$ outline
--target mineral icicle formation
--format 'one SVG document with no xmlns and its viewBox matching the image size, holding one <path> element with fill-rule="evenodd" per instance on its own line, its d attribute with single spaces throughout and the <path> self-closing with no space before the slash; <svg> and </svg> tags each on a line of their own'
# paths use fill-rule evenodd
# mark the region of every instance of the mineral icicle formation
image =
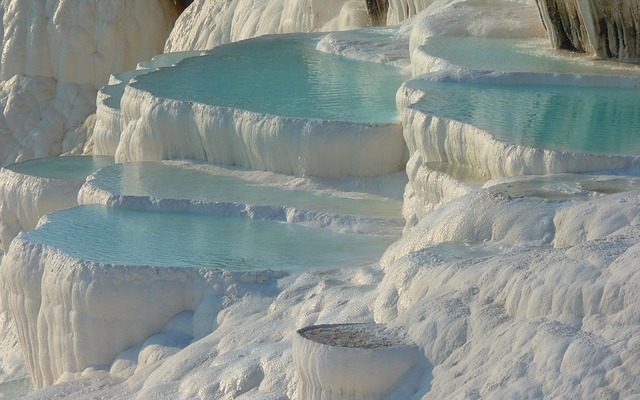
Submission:
<svg viewBox="0 0 640 400">
<path fill-rule="evenodd" d="M 539 10 L 550 40 L 553 46 L 557 48 L 581 52 L 590 53 L 600 58 L 610 58 L 629 63 L 640 63 L 640 32 L 637 27 L 640 22 L 640 3 L 636 0 L 619 0 L 615 1 L 601 0 L 537 0 Z"/>
</svg>

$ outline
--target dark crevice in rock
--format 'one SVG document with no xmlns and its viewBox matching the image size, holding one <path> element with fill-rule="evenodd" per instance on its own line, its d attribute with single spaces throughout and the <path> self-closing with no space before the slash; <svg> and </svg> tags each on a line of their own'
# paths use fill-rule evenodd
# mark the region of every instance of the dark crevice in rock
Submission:
<svg viewBox="0 0 640 400">
<path fill-rule="evenodd" d="M 537 0 L 538 8 L 552 45 L 556 48 L 589 53 L 601 58 L 612 58 L 623 62 L 640 63 L 640 31 L 638 27 L 640 20 L 640 0 Z"/>
<path fill-rule="evenodd" d="M 180 12 L 184 11 L 194 0 L 171 0 L 176 7 L 180 10 Z"/>
<path fill-rule="evenodd" d="M 367 10 L 373 26 L 382 26 L 386 25 L 386 21 L 389 4 L 388 0 L 365 0 L 366 2 Z"/>
</svg>

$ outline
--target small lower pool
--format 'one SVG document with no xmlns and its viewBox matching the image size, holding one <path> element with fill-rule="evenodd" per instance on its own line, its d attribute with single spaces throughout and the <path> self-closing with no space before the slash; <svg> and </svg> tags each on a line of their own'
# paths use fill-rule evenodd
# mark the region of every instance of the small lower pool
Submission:
<svg viewBox="0 0 640 400">
<path fill-rule="evenodd" d="M 62 157 L 39 158 L 9 165 L 5 168 L 14 172 L 21 174 L 51 179 L 68 180 L 83 180 L 88 176 L 99 169 L 114 163 L 113 157 L 101 156 L 66 156 Z"/>
<path fill-rule="evenodd" d="M 329 267 L 364 265 L 376 262 L 395 237 L 335 233 L 327 230 L 310 228 L 298 225 L 238 218 L 175 213 L 150 212 L 108 208 L 97 206 L 82 206 L 53 213 L 47 216 L 47 222 L 35 230 L 23 234 L 23 238 L 37 244 L 51 246 L 82 260 L 111 264 L 168 267 L 194 267 L 217 268 L 240 271 L 273 269 L 278 270 L 300 270 Z"/>
<path fill-rule="evenodd" d="M 293 207 L 302 210 L 312 210 L 339 214 L 395 218 L 401 218 L 402 203 L 398 200 L 354 193 L 348 198 L 349 193 L 338 192 L 297 190 L 280 188 L 276 186 L 261 184 L 231 176 L 220 175 L 208 170 L 155 162 L 140 162 L 136 163 L 117 164 L 99 171 L 93 176 L 92 183 L 95 187 L 116 195 L 153 197 L 160 199 L 185 199 L 203 201 L 240 203 L 254 205 Z"/>
<path fill-rule="evenodd" d="M 306 118 L 357 123 L 390 123 L 398 121 L 399 117 L 395 102 L 395 93 L 405 79 L 398 68 L 377 63 L 361 61 L 319 51 L 315 48 L 322 35 L 298 34 L 267 36 L 220 46 L 205 55 L 185 59 L 174 66 L 168 67 L 137 77 L 131 86 L 148 92 L 156 97 L 201 103 L 209 105 L 234 108 L 266 114 L 298 118 Z"/>
<path fill-rule="evenodd" d="M 501 141 L 537 148 L 581 153 L 631 155 L 640 155 L 640 92 L 636 89 L 612 87 L 595 87 L 551 85 L 489 84 L 447 80 L 443 81 L 423 81 L 421 85 L 426 94 L 419 104 L 420 109 L 433 115 L 459 121 L 485 130 Z"/>
</svg>

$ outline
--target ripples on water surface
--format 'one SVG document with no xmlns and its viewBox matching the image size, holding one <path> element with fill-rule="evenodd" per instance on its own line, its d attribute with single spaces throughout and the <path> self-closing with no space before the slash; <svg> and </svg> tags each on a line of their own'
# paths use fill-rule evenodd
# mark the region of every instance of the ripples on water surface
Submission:
<svg viewBox="0 0 640 400">
<path fill-rule="evenodd" d="M 363 123 L 369 122 L 386 123 L 399 120 L 395 102 L 395 93 L 405 78 L 397 68 L 377 63 L 359 61 L 314 50 L 320 36 L 280 35 L 254 39 L 221 46 L 213 50 L 211 54 L 187 59 L 172 67 L 141 76 L 133 86 L 149 92 L 158 97 L 197 102 L 212 105 L 231 107 L 262 113 L 284 116 Z"/>
</svg>

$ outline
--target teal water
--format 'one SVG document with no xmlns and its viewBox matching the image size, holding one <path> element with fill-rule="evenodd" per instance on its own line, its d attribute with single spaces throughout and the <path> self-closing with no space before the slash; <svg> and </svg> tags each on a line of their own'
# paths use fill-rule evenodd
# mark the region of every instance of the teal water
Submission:
<svg viewBox="0 0 640 400">
<path fill-rule="evenodd" d="M 95 185 L 113 194 L 131 196 L 150 196 L 161 199 L 188 199 L 218 202 L 231 202 L 255 205 L 284 206 L 293 207 L 304 210 L 314 210 L 339 214 L 400 218 L 402 205 L 400 201 L 384 198 L 352 198 L 334 195 L 330 192 L 315 192 L 300 190 L 290 190 L 264 185 L 233 177 L 216 175 L 210 172 L 174 165 L 152 162 L 119 164 L 97 171 Z"/>
<path fill-rule="evenodd" d="M 115 75 L 113 76 L 120 80 L 120 82 L 115 84 L 107 85 L 101 88 L 100 92 L 105 95 L 110 96 L 102 102 L 109 107 L 115 109 L 120 109 L 120 102 L 124 93 L 126 87 L 131 79 L 148 72 L 144 70 L 137 70 L 135 71 L 125 72 L 113 74 Z"/>
<path fill-rule="evenodd" d="M 583 74 L 609 74 L 640 75 L 640 67 L 606 61 L 590 59 L 583 55 L 568 52 L 551 50 L 546 40 L 497 39 L 474 37 L 431 37 L 424 46 L 424 50 L 430 55 L 444 59 L 456 65 L 475 70 L 514 72 L 541 72 Z"/>
<path fill-rule="evenodd" d="M 149 92 L 157 97 L 196 102 L 288 117 L 309 118 L 360 123 L 390 123 L 399 119 L 394 96 L 404 79 L 398 68 L 375 63 L 359 61 L 316 51 L 315 46 L 319 39 L 319 35 L 277 35 L 258 38 L 217 47 L 207 55 L 185 59 L 173 67 L 166 68 L 138 77 L 132 86 Z"/>
<path fill-rule="evenodd" d="M 125 265 L 146 265 L 162 267 L 205 267 L 235 270 L 288 270 L 361 265 L 376 262 L 394 238 L 385 237 L 334 233 L 327 230 L 309 228 L 297 225 L 246 219 L 176 213 L 161 213 L 107 208 L 96 206 L 82 206 L 49 214 L 49 222 L 36 230 L 25 233 L 24 237 L 31 242 L 54 247 L 82 260 Z"/>
<path fill-rule="evenodd" d="M 138 63 L 136 71 L 119 72 L 112 75 L 121 82 L 115 84 L 107 85 L 101 88 L 100 92 L 109 96 L 108 98 L 104 100 L 104 104 L 113 109 L 120 109 L 120 102 L 126 87 L 130 81 L 141 75 L 147 74 L 152 69 L 169 66 L 173 65 L 189 57 L 196 57 L 204 53 L 197 51 L 191 51 L 187 52 L 178 52 L 161 54 L 149 60 Z"/>
<path fill-rule="evenodd" d="M 70 180 L 83 180 L 94 172 L 103 167 L 111 165 L 114 163 L 113 157 L 101 156 L 67 156 L 61 157 L 39 158 L 9 165 L 5 168 L 21 174 L 53 179 Z"/>
<path fill-rule="evenodd" d="M 584 153 L 640 155 L 640 91 L 632 89 L 542 85 L 537 86 L 519 85 L 476 84 L 453 81 L 432 81 L 420 83 L 427 94 L 420 102 L 420 108 L 426 110 L 431 114 L 463 122 L 484 129 L 501 141 L 546 149 Z"/>
</svg>

